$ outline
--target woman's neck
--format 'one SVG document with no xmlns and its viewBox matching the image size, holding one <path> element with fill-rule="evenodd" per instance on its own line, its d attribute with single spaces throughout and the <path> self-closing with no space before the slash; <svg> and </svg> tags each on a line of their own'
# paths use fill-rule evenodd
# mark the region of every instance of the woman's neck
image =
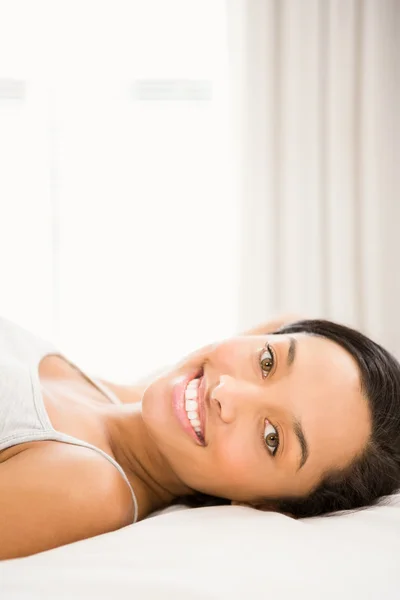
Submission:
<svg viewBox="0 0 400 600">
<path fill-rule="evenodd" d="M 137 401 L 111 407 L 106 419 L 106 426 L 109 444 L 115 458 L 125 472 L 137 498 L 139 510 L 138 520 L 143 519 L 151 513 L 171 505 L 176 498 L 193 493 L 193 491 L 180 481 L 149 435 L 141 414 L 141 403 Z"/>
</svg>

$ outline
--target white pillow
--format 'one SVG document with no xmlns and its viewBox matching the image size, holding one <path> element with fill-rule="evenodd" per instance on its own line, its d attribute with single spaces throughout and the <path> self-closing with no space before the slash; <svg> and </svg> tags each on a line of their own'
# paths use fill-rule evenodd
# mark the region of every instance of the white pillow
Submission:
<svg viewBox="0 0 400 600">
<path fill-rule="evenodd" d="M 287 600 L 344 600 L 400 599 L 400 495 L 390 497 L 388 505 L 372 507 L 362 511 L 296 521 L 280 514 L 262 512 L 239 506 L 221 506 L 191 509 L 180 506 L 171 507 L 140 522 L 120 530 L 25 558 L 0 563 L 0 597 L 9 600 L 78 599 L 181 600 L 227 599 L 232 600 L 262 599 Z"/>
</svg>

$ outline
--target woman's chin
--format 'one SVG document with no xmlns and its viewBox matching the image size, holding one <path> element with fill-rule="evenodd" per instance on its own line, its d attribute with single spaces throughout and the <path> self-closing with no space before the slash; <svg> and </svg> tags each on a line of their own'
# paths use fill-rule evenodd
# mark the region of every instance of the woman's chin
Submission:
<svg viewBox="0 0 400 600">
<path fill-rule="evenodd" d="M 151 436 L 161 441 L 165 436 L 171 426 L 172 410 L 168 401 L 169 396 L 168 389 L 168 378 L 162 378 L 160 377 L 147 386 L 142 397 L 142 406 L 141 410 L 143 420 Z"/>
<path fill-rule="evenodd" d="M 142 415 L 145 422 L 153 420 L 157 415 L 160 411 L 158 406 L 160 398 L 160 392 L 157 393 L 157 391 L 160 386 L 159 380 L 155 380 L 150 383 L 147 386 L 144 390 L 142 397 Z"/>
</svg>

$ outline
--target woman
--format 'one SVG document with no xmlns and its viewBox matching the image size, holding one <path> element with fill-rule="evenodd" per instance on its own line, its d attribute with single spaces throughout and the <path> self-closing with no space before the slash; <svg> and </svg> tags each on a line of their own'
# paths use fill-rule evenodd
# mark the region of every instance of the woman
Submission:
<svg viewBox="0 0 400 600">
<path fill-rule="evenodd" d="M 400 365 L 388 352 L 357 331 L 323 320 L 296 321 L 283 317 L 241 335 L 205 346 L 146 384 L 120 386 L 91 378 L 59 352 L 57 348 L 7 320 L 0 318 L 0 558 L 25 556 L 126 526 L 183 498 L 190 504 L 243 503 L 265 510 L 278 510 L 298 518 L 367 505 L 400 488 Z"/>
</svg>

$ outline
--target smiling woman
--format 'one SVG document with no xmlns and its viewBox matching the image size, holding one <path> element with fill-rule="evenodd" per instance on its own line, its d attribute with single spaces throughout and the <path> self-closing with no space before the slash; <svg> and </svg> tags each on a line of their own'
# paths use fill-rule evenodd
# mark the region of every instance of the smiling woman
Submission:
<svg viewBox="0 0 400 600">
<path fill-rule="evenodd" d="M 357 331 L 325 320 L 305 320 L 285 324 L 281 321 L 203 347 L 153 378 L 146 386 L 120 386 L 97 381 L 80 370 L 54 346 L 5 319 L 0 319 L 0 412 L 7 417 L 0 422 L 0 558 L 24 556 L 123 527 L 183 499 L 190 505 L 242 503 L 265 510 L 274 510 L 301 517 L 368 505 L 400 488 L 400 365 L 387 351 Z"/>
<path fill-rule="evenodd" d="M 221 341 L 204 356 L 200 356 L 205 381 L 205 415 L 204 448 L 193 445 L 171 411 L 166 391 L 173 372 L 153 383 L 144 393 L 142 413 L 145 425 L 155 445 L 176 477 L 191 489 L 237 501 L 255 504 L 267 500 L 309 495 L 329 472 L 342 471 L 363 451 L 371 432 L 370 410 L 361 390 L 361 380 L 356 361 L 342 346 L 321 335 L 308 335 L 299 329 L 292 335 L 282 332 L 265 336 L 240 336 Z M 265 342 L 270 350 L 265 351 Z"/>
<path fill-rule="evenodd" d="M 274 464 L 258 468 L 255 460 L 247 461 L 250 451 L 238 422 L 232 436 L 237 434 L 236 440 L 223 439 L 224 450 L 236 459 L 232 465 L 226 455 L 225 476 L 237 477 L 239 464 L 252 473 L 246 477 L 258 482 L 258 490 L 254 489 L 251 499 L 242 494 L 240 499 L 232 493 L 224 499 L 211 494 L 207 484 L 200 492 L 182 499 L 191 507 L 226 503 L 245 503 L 263 510 L 275 510 L 296 517 L 307 517 L 371 505 L 381 497 L 400 489 L 400 366 L 388 352 L 359 332 L 344 326 L 323 320 L 303 320 L 281 327 L 267 337 L 271 355 L 268 361 L 268 379 L 259 393 L 249 386 L 250 377 L 245 371 L 245 360 L 232 361 L 226 384 L 231 386 L 225 392 L 217 387 L 221 421 L 229 422 L 224 405 L 229 403 L 229 411 L 236 402 L 236 418 L 243 420 L 261 406 L 268 419 L 273 423 Z M 220 349 L 212 364 L 225 358 Z M 214 470 L 214 461 L 207 472 L 210 478 Z"/>
</svg>

